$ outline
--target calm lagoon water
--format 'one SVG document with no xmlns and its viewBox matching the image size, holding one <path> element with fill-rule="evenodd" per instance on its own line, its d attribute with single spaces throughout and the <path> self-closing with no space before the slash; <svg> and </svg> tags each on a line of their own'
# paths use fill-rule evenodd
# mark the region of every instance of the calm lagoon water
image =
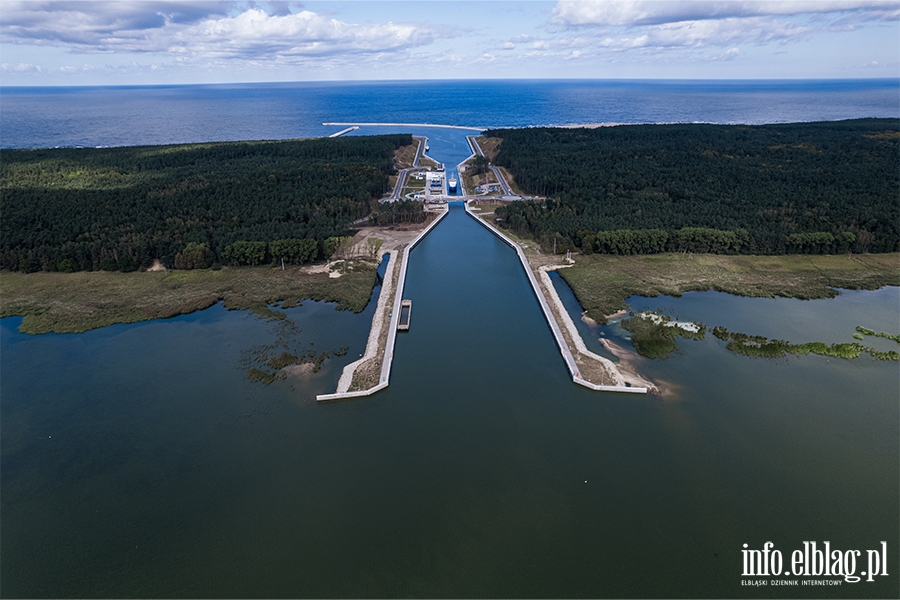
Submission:
<svg viewBox="0 0 900 600">
<path fill-rule="evenodd" d="M 342 366 L 363 351 L 372 308 L 358 316 L 312 301 L 286 312 L 318 351 L 349 345 L 349 355 L 327 361 L 320 375 L 263 386 L 245 379 L 246 351 L 274 340 L 279 325 L 218 307 L 165 321 L 115 326 L 79 335 L 24 336 L 16 331 L 19 319 L 0 320 L 2 383 L 2 539 L 0 569 L 3 596 L 442 597 L 813 596 L 891 597 L 897 594 L 898 574 L 841 588 L 761 589 L 741 587 L 741 544 L 757 548 L 769 540 L 786 553 L 813 539 L 844 549 L 898 548 L 898 380 L 896 363 L 811 357 L 771 361 L 732 355 L 714 338 L 680 342 L 682 352 L 665 361 L 645 361 L 640 368 L 678 388 L 675 399 L 595 393 L 572 384 L 513 251 L 456 207 L 411 254 L 406 295 L 415 303 L 411 330 L 398 338 L 391 387 L 368 399 L 317 406 L 313 394 L 333 390 Z M 765 335 L 789 330 L 790 339 L 844 340 L 857 324 L 898 332 L 897 287 L 871 292 L 847 292 L 835 300 L 804 302 L 731 298 L 717 293 L 630 300 L 635 308 L 669 307 L 680 317 Z M 613 324 L 595 335 L 622 336 Z"/>
</svg>

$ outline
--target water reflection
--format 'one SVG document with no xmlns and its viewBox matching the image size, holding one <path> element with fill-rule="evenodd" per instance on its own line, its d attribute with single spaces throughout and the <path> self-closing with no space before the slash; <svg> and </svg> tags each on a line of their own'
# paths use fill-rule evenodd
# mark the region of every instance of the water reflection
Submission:
<svg viewBox="0 0 900 600">
<path fill-rule="evenodd" d="M 493 596 L 497 597 L 752 596 L 740 583 L 742 543 L 758 547 L 769 539 L 785 552 L 817 539 L 847 550 L 898 546 L 898 392 L 897 365 L 865 360 L 828 362 L 823 356 L 758 361 L 727 352 L 718 339 L 679 340 L 683 353 L 641 364 L 649 376 L 679 384 L 680 401 L 593 392 L 572 384 L 514 253 L 456 208 L 412 253 L 406 288 L 417 309 L 412 328 L 398 340 L 390 388 L 368 399 L 321 406 L 313 395 L 333 391 L 342 366 L 363 351 L 371 315 L 335 311 L 331 305 L 309 302 L 286 313 L 317 348 L 348 345 L 348 356 L 329 359 L 316 377 L 259 385 L 247 380 L 240 352 L 273 339 L 272 323 L 219 307 L 169 320 L 111 327 L 76 335 L 25 336 L 16 332 L 17 319 L 0 320 L 2 399 L 0 406 L 1 571 L 4 596 Z M 884 331 L 897 330 L 896 287 L 876 292 L 849 292 L 836 300 L 796 303 L 704 295 L 630 300 L 633 307 L 667 305 L 680 317 L 768 335 L 770 328 L 791 339 L 839 340 L 860 323 Z M 844 595 L 889 596 L 898 589 L 896 573 L 874 583 L 840 588 Z"/>
</svg>

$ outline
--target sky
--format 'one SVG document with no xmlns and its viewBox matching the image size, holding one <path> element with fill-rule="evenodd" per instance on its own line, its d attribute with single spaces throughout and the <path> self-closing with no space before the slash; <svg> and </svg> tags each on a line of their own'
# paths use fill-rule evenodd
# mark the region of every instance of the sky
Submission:
<svg viewBox="0 0 900 600">
<path fill-rule="evenodd" d="M 362 80 L 525 78 L 662 79 L 900 78 L 900 1 L 866 0 L 705 1 L 671 0 L 523 1 L 519 0 L 314 2 L 194 1 L 31 1 L 1 0 L 0 5 L 0 85 L 119 85 Z"/>
</svg>

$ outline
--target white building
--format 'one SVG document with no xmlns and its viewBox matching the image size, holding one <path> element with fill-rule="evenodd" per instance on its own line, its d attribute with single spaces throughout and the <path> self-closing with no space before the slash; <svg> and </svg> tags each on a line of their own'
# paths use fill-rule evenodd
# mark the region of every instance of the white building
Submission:
<svg viewBox="0 0 900 600">
<path fill-rule="evenodd" d="M 426 196 L 426 200 L 430 198 L 432 194 L 443 195 L 444 191 L 444 174 L 439 172 L 428 172 L 425 174 L 426 180 L 425 190 Z"/>
</svg>

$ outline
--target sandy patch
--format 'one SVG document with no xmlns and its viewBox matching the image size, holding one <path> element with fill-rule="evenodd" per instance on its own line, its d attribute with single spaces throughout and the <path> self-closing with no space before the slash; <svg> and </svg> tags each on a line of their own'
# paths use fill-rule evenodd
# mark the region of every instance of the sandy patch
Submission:
<svg viewBox="0 0 900 600">
<path fill-rule="evenodd" d="M 565 341 L 581 371 L 583 379 L 592 383 L 622 387 L 626 387 L 626 383 L 632 387 L 646 388 L 650 393 L 659 394 L 659 390 L 655 384 L 640 375 L 630 362 L 623 362 L 621 358 L 619 364 L 588 350 L 573 321 L 564 307 L 548 275 L 548 271 L 558 269 L 568 265 L 542 265 L 538 269 L 539 281 L 554 317 L 560 325 Z"/>
<path fill-rule="evenodd" d="M 166 271 L 165 267 L 158 259 L 154 259 L 152 264 L 147 270 L 148 272 L 157 271 Z"/>
<path fill-rule="evenodd" d="M 582 124 L 566 125 L 559 126 L 557 127 L 568 129 L 583 128 L 588 129 L 592 129 L 604 127 L 610 127 L 624 125 L 627 123 L 611 122 L 607 122 L 605 123 Z"/>
<path fill-rule="evenodd" d="M 311 265 L 300 268 L 300 273 L 311 274 L 329 273 L 331 269 L 331 263 L 330 261 L 323 264 Z"/>
<path fill-rule="evenodd" d="M 605 338 L 600 338 L 600 341 L 606 349 L 619 359 L 619 363 L 616 366 L 623 379 L 633 386 L 640 387 L 647 387 L 652 393 L 660 395 L 666 395 L 664 389 L 655 383 L 648 380 L 640 375 L 637 369 L 637 363 L 643 359 L 635 352 L 624 348 Z"/>
<path fill-rule="evenodd" d="M 341 277 L 342 273 L 338 271 L 330 271 L 328 274 L 329 278 L 337 278 Z"/>
<path fill-rule="evenodd" d="M 700 331 L 700 326 L 691 322 L 669 321 L 664 323 L 665 327 L 678 327 L 691 333 L 696 333 Z M 664 320 L 661 316 L 656 314 L 645 311 L 643 311 L 636 314 L 641 318 L 650 320 L 656 324 L 663 323 Z"/>
<path fill-rule="evenodd" d="M 283 368 L 282 371 L 289 377 L 309 378 L 314 372 L 315 367 L 313 363 L 301 363 L 303 364 L 291 365 Z"/>
<path fill-rule="evenodd" d="M 658 384 L 659 394 L 664 400 L 677 400 L 681 399 L 681 386 L 666 380 L 656 379 L 655 382 Z"/>
</svg>

